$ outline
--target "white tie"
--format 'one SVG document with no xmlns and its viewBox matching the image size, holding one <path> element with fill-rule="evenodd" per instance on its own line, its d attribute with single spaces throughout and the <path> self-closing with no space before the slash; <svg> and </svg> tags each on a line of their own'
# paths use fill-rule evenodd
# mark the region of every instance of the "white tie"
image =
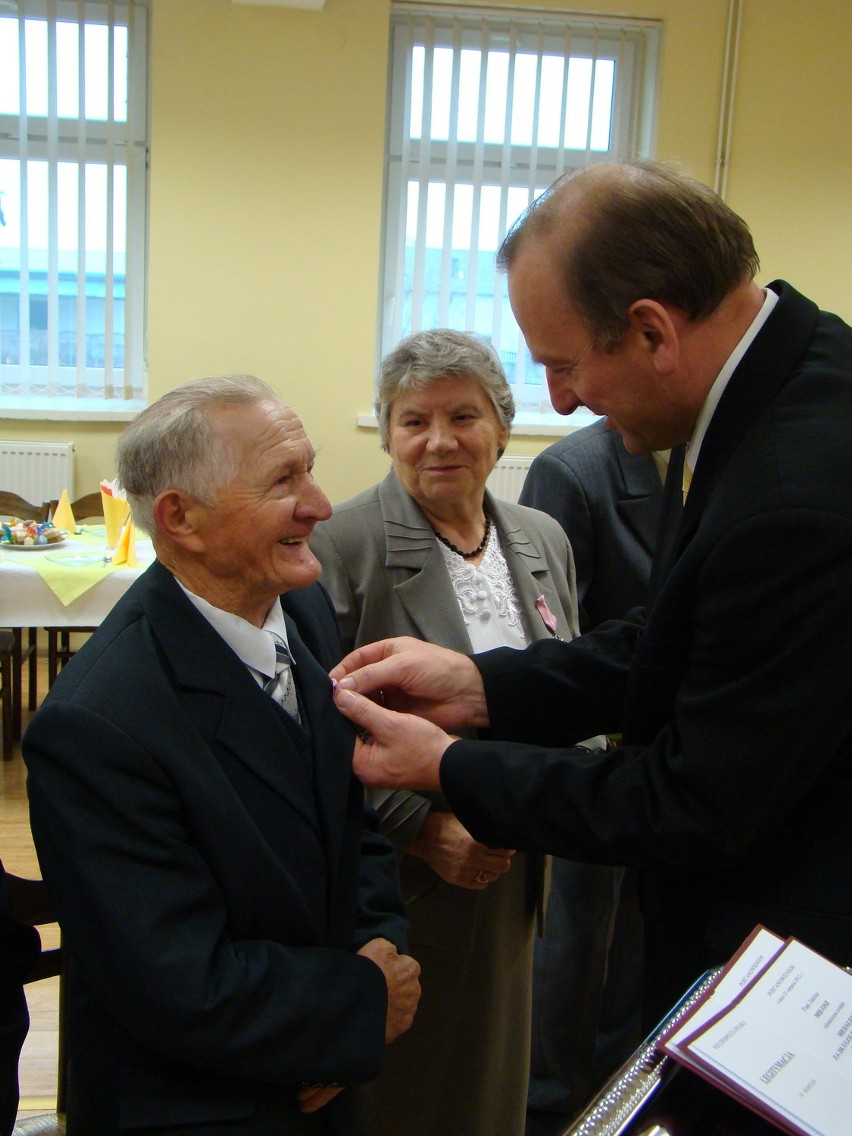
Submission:
<svg viewBox="0 0 852 1136">
<path fill-rule="evenodd" d="M 276 659 L 275 670 L 275 675 L 266 682 L 263 689 L 291 715 L 296 721 L 300 721 L 298 703 L 292 671 L 295 664 L 286 646 L 274 636 Z"/>
</svg>

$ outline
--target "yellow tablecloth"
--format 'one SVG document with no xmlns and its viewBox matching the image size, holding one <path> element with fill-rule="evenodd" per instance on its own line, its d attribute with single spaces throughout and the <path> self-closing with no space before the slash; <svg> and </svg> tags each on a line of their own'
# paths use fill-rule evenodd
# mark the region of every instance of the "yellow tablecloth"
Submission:
<svg viewBox="0 0 852 1136">
<path fill-rule="evenodd" d="M 106 543 L 105 526 L 83 526 L 81 530 L 68 538 L 64 546 L 54 549 L 27 551 L 10 550 L 0 545 L 4 558 L 19 558 L 39 575 L 64 606 L 68 605 L 113 572 L 120 571 L 123 567 L 105 561 Z M 137 546 L 137 560 L 140 567 L 146 566 L 153 558 L 153 552 L 149 541 L 138 541 Z"/>
</svg>

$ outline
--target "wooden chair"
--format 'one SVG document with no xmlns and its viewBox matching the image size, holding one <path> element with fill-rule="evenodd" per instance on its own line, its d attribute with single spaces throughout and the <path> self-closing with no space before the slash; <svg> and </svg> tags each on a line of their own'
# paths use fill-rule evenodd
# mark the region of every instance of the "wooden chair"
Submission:
<svg viewBox="0 0 852 1136">
<path fill-rule="evenodd" d="M 6 517 L 11 516 L 23 520 L 48 521 L 51 510 L 56 506 L 57 501 L 48 501 L 38 505 L 30 503 L 20 496 L 12 492 L 0 490 L 0 516 Z"/>
<path fill-rule="evenodd" d="M 2 756 L 4 761 L 10 761 L 13 756 L 14 741 L 13 728 L 13 694 L 14 636 L 12 630 L 0 630 L 0 715 L 2 715 Z"/>
<path fill-rule="evenodd" d="M 57 1108 L 54 1113 L 36 1115 L 18 1120 L 13 1131 L 13 1136 L 64 1136 L 67 1089 L 67 1056 L 65 1044 L 65 1024 L 67 1009 L 66 974 L 67 959 L 60 943 L 59 947 L 43 950 L 27 980 L 27 984 L 49 977 L 59 976 Z M 6 873 L 5 879 L 12 912 L 20 922 L 42 927 L 55 921 L 43 881 L 27 879 Z"/>
<path fill-rule="evenodd" d="M 70 637 L 73 632 L 90 633 L 94 631 L 95 627 L 64 628 L 46 627 L 48 654 L 48 688 L 52 686 L 60 669 L 67 663 L 74 654 Z M 103 506 L 100 490 L 83 496 L 70 503 L 75 520 L 79 524 L 88 519 L 103 517 Z"/>
<path fill-rule="evenodd" d="M 23 664 L 28 661 L 28 709 L 33 712 L 37 706 L 37 628 L 26 628 L 26 642 L 24 642 L 24 628 L 14 628 L 12 707 L 13 719 L 13 736 L 15 740 L 20 740 L 22 729 L 22 686 Z M 0 490 L 0 516 L 26 520 L 47 521 L 56 501 L 44 502 L 40 505 L 31 504 L 17 494 Z"/>
<path fill-rule="evenodd" d="M 100 490 L 96 492 L 88 493 L 71 502 L 71 508 L 75 519 L 78 523 L 91 518 L 103 518 L 103 505 Z"/>
</svg>

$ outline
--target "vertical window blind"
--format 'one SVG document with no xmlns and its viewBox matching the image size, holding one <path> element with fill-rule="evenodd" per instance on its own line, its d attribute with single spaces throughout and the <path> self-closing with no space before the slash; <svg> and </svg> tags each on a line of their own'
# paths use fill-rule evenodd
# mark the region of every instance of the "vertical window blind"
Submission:
<svg viewBox="0 0 852 1136">
<path fill-rule="evenodd" d="M 0 394 L 4 406 L 88 403 L 95 407 L 141 400 L 145 394 L 143 345 L 146 163 L 146 0 L 2 0 L 0 7 L 0 337 Z"/>
<path fill-rule="evenodd" d="M 480 334 L 497 346 L 515 393 L 518 410 L 533 415 L 552 413 L 541 368 L 533 366 L 509 307 L 505 283 L 495 272 L 495 253 L 505 234 L 527 205 L 565 171 L 583 165 L 650 153 L 658 28 L 653 21 L 623 21 L 537 13 L 528 17 L 487 9 L 428 8 L 398 3 L 392 14 L 389 107 L 386 148 L 386 194 L 380 346 L 383 355 L 409 332 L 443 325 Z"/>
</svg>

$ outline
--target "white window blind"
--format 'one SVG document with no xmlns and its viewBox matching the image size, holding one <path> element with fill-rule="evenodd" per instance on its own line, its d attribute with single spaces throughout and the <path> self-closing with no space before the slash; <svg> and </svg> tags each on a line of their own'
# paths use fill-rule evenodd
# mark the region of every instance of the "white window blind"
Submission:
<svg viewBox="0 0 852 1136">
<path fill-rule="evenodd" d="M 0 375 L 0 406 L 6 411 L 88 406 L 97 411 L 140 405 L 145 394 L 143 341 L 146 162 L 146 0 L 0 0 Z"/>
<path fill-rule="evenodd" d="M 541 368 L 532 364 L 508 303 L 505 282 L 495 271 L 495 253 L 510 226 L 532 200 L 565 171 L 581 165 L 650 154 L 658 26 L 654 21 L 621 20 L 538 13 L 525 17 L 502 10 L 422 7 L 397 3 L 392 13 L 389 106 L 386 152 L 386 197 L 380 352 L 387 353 L 406 333 L 444 325 L 482 335 L 497 346 L 515 393 L 519 422 L 554 418 Z"/>
</svg>

